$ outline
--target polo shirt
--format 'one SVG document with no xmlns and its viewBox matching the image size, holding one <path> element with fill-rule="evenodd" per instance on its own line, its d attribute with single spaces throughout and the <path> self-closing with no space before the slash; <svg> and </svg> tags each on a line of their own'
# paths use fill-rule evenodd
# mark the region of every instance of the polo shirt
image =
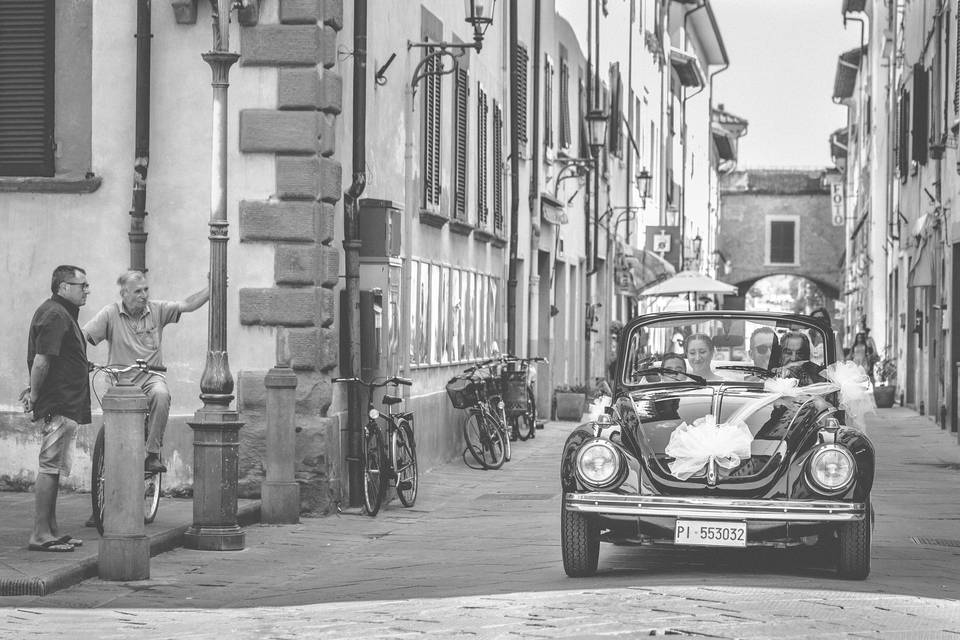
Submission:
<svg viewBox="0 0 960 640">
<path fill-rule="evenodd" d="M 37 395 L 37 401 L 34 406 L 34 420 L 54 415 L 62 415 L 81 424 L 91 423 L 89 373 L 89 365 L 86 355 L 86 344 L 77 321 L 80 308 L 55 293 L 51 298 L 43 302 L 36 311 L 30 324 L 27 359 L 28 371 L 31 371 L 36 355 L 49 356 L 51 361 L 49 371 Z"/>
<path fill-rule="evenodd" d="M 111 364 L 126 365 L 132 364 L 139 359 L 145 360 L 150 367 L 163 368 L 162 345 L 162 329 L 168 324 L 178 322 L 181 314 L 178 302 L 164 301 L 149 301 L 140 317 L 132 317 L 123 306 L 122 300 L 106 306 L 84 325 L 83 330 L 90 342 L 95 345 L 106 339 L 109 343 L 109 352 L 108 359 Z"/>
</svg>

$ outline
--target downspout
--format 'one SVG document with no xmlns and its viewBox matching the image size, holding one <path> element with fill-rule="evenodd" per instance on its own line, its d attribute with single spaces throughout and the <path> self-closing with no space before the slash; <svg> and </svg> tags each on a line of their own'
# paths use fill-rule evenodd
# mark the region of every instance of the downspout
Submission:
<svg viewBox="0 0 960 640">
<path fill-rule="evenodd" d="M 686 104 L 688 99 L 697 95 L 705 89 L 706 85 L 688 96 L 684 87 L 681 102 L 681 130 L 683 142 L 683 151 L 681 161 L 680 224 L 679 264 L 682 271 L 686 269 L 685 256 L 687 230 L 686 229 L 686 203 L 687 199 L 686 184 L 686 178 L 688 147 L 688 134 L 686 126 Z M 684 46 L 686 47 L 688 37 L 687 24 L 690 15 L 706 7 L 706 0 L 701 0 L 700 4 L 684 13 L 683 24 Z"/>
<path fill-rule="evenodd" d="M 708 80 L 710 92 L 709 97 L 709 117 L 712 130 L 713 106 L 713 80 L 715 76 L 729 68 L 730 64 L 727 52 L 722 40 L 718 38 L 722 55 L 724 62 L 720 68 L 712 72 L 708 72 Z M 710 244 L 707 248 L 707 255 L 713 255 L 709 253 L 716 249 L 716 242 L 715 233 L 719 233 L 719 224 L 715 228 L 714 232 L 710 232 L 710 226 L 712 222 L 712 214 L 708 218 L 708 232 L 707 234 Z M 707 12 L 714 30 L 719 34 L 719 30 L 711 7 L 707 4 Z M 714 191 L 714 185 L 710 185 L 708 198 L 712 198 Z M 719 209 L 719 190 L 717 186 L 717 209 Z M 714 272 L 708 274 L 711 278 L 716 276 L 715 269 Z M 719 223 L 719 212 L 717 213 L 717 223 Z"/>
<path fill-rule="evenodd" d="M 539 183 L 541 150 L 540 144 L 541 136 L 540 126 L 541 64 L 541 0 L 534 0 L 534 67 L 532 108 L 533 112 L 533 122 L 531 164 L 531 173 L 528 198 L 530 217 L 530 256 L 528 262 L 529 281 L 527 326 L 528 332 L 528 346 L 527 355 L 532 357 L 539 354 L 539 315 L 538 311 L 539 299 L 539 243 L 541 231 L 539 209 L 540 187 Z"/>
<path fill-rule="evenodd" d="M 132 199 L 130 230 L 128 234 L 130 251 L 130 269 L 146 272 L 145 248 L 147 237 L 145 229 L 147 175 L 149 159 L 150 104 L 151 14 L 151 0 L 138 0 L 137 8 L 136 58 L 135 154 Z"/>
<path fill-rule="evenodd" d="M 588 382 L 591 376 L 592 361 L 591 336 L 591 327 L 588 323 L 588 314 L 592 313 L 593 291 L 591 275 L 595 271 L 593 256 L 591 252 L 591 213 L 593 208 L 592 199 L 594 191 L 593 184 L 593 178 L 599 171 L 599 155 L 594 160 L 592 175 L 586 179 L 584 217 L 585 241 L 584 247 L 585 261 L 584 284 L 584 342 L 583 381 Z M 595 64 L 593 53 L 594 30 L 593 25 L 593 7 L 601 0 L 588 0 L 587 57 L 586 109 L 588 113 L 593 107 L 593 94 L 595 90 L 593 80 L 593 68 Z M 589 147 L 588 151 L 592 158 L 593 149 Z"/>
<path fill-rule="evenodd" d="M 511 96 L 510 116 L 510 144 L 511 148 L 510 159 L 510 188 L 511 194 L 509 256 L 507 302 L 507 353 L 516 354 L 517 304 L 518 221 L 519 217 L 519 133 L 518 124 L 519 108 L 516 96 Z M 509 9 L 509 43 L 511 90 L 516 87 L 519 71 L 517 57 L 518 44 L 517 7 L 518 0 L 510 0 Z"/>
<path fill-rule="evenodd" d="M 358 201 L 365 188 L 365 129 L 366 107 L 367 9 L 367 0 L 354 0 L 353 85 L 353 124 L 352 159 L 353 181 L 344 194 L 344 239 L 346 300 L 349 347 L 349 375 L 359 376 L 361 368 L 360 316 L 359 310 L 360 290 L 360 251 L 361 243 L 359 234 Z M 348 469 L 350 505 L 361 504 L 362 470 L 360 465 L 362 408 L 359 389 L 356 385 L 348 385 Z"/>
<path fill-rule="evenodd" d="M 634 103 L 632 83 L 634 23 L 635 19 L 635 0 L 630 0 L 630 16 L 628 28 L 628 63 L 627 67 L 628 83 L 628 117 L 627 130 L 633 138 L 632 127 L 634 123 Z M 633 187 L 631 182 L 634 178 L 633 155 L 627 152 L 627 179 L 625 184 L 626 220 L 626 242 L 629 246 L 631 236 L 630 215 L 632 204 L 632 195 Z M 637 150 L 634 142 L 634 149 Z"/>
<path fill-rule="evenodd" d="M 599 148 L 595 159 L 595 170 L 593 176 L 594 187 L 593 195 L 596 200 L 594 204 L 592 213 L 593 217 L 593 227 L 592 248 L 590 249 L 591 265 L 587 275 L 594 275 L 597 271 L 598 242 L 599 230 L 599 207 L 601 154 Z M 594 48 L 594 81 L 595 85 L 593 98 L 594 102 L 593 108 L 598 111 L 601 109 L 600 99 L 599 48 L 600 30 L 599 26 L 600 14 L 600 0 L 594 0 L 594 23 L 595 35 L 593 44 Z M 602 142 L 601 147 L 605 145 L 606 141 Z"/>
</svg>

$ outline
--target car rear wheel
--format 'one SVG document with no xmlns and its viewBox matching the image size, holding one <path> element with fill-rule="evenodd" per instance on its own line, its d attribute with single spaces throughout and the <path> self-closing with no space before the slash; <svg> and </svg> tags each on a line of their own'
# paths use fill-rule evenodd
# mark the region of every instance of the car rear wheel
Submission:
<svg viewBox="0 0 960 640">
<path fill-rule="evenodd" d="M 861 521 L 841 524 L 838 530 L 838 551 L 837 570 L 839 577 L 846 579 L 862 580 L 868 577 L 870 570 L 871 540 L 873 512 L 872 507 L 868 501 L 867 517 Z"/>
<path fill-rule="evenodd" d="M 561 521 L 561 536 L 563 563 L 565 572 L 571 577 L 585 577 L 593 575 L 596 571 L 598 564 L 600 537 L 599 525 L 594 518 L 584 514 L 567 510 L 565 501 L 562 506 Z"/>
</svg>

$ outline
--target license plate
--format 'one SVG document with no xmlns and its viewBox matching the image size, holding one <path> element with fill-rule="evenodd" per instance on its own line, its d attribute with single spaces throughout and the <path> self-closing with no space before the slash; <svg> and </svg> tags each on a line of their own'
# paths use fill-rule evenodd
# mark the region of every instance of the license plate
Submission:
<svg viewBox="0 0 960 640">
<path fill-rule="evenodd" d="M 747 537 L 747 527 L 745 522 L 716 521 L 683 520 L 677 519 L 675 527 L 675 544 L 705 546 L 740 547 L 746 547 Z"/>
</svg>

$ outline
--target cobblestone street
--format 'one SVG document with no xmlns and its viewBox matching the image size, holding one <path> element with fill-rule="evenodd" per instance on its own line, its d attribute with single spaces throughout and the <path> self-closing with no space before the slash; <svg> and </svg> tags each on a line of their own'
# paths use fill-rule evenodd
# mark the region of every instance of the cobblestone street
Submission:
<svg viewBox="0 0 960 640">
<path fill-rule="evenodd" d="M 559 548 L 558 451 L 570 423 L 551 423 L 530 442 L 516 444 L 513 460 L 498 471 L 473 471 L 456 460 L 424 475 L 416 508 L 406 510 L 393 502 L 375 518 L 351 513 L 284 526 L 250 526 L 245 551 L 216 553 L 179 549 L 153 558 L 150 581 L 114 583 L 93 579 L 45 597 L 5 597 L 0 636 L 21 638 L 86 637 L 240 637 L 564 637 L 662 635 L 745 638 L 784 637 L 954 637 L 960 633 L 960 552 L 955 538 L 960 509 L 953 497 L 960 488 L 960 449 L 951 436 L 908 409 L 890 409 L 870 419 L 870 433 L 877 444 L 879 468 L 874 497 L 877 514 L 872 573 L 865 582 L 838 581 L 828 560 L 812 551 L 698 551 L 602 546 L 598 576 L 574 581 L 563 574 Z"/>
</svg>

